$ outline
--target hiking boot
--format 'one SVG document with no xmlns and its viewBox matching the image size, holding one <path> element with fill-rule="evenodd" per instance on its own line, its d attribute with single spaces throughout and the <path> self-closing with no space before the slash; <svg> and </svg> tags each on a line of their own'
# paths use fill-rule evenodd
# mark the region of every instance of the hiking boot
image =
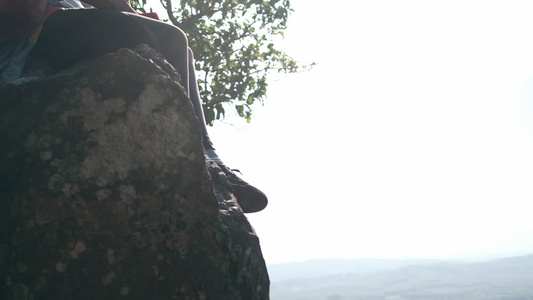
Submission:
<svg viewBox="0 0 533 300">
<path fill-rule="evenodd" d="M 238 203 L 244 213 L 251 213 L 263 210 L 268 205 L 268 200 L 266 195 L 258 189 L 248 183 L 235 174 L 238 170 L 231 169 L 226 166 L 225 165 L 216 154 L 215 151 L 210 149 L 211 150 L 205 150 L 207 157 L 215 162 L 222 170 L 228 179 Z"/>
</svg>

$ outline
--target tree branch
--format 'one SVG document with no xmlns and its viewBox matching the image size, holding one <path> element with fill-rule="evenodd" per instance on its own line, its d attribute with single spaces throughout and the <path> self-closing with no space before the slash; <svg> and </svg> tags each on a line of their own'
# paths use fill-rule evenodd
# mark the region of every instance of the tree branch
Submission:
<svg viewBox="0 0 533 300">
<path fill-rule="evenodd" d="M 173 13 L 172 7 L 172 0 L 160 0 L 161 3 L 166 10 L 170 21 L 171 21 L 173 25 L 178 26 L 179 22 L 178 21 L 175 17 Z"/>
</svg>

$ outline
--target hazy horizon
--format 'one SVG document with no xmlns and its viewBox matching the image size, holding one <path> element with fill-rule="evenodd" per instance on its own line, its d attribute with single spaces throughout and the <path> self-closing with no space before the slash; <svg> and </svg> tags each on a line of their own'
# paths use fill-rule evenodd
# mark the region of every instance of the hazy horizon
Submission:
<svg viewBox="0 0 533 300">
<path fill-rule="evenodd" d="M 363 261 L 367 260 L 386 261 L 394 261 L 398 260 L 405 261 L 421 261 L 425 260 L 432 261 L 446 261 L 469 262 L 482 262 L 495 260 L 533 255 L 533 251 L 525 253 L 505 253 L 483 254 L 485 253 L 477 254 L 469 254 L 446 257 L 388 257 L 384 258 L 380 257 L 368 257 L 340 258 L 335 257 L 327 258 L 328 257 L 320 258 L 314 258 L 303 260 L 288 261 L 286 262 L 267 263 L 267 267 L 311 262 L 318 261 L 356 261 L 360 260 Z"/>
<path fill-rule="evenodd" d="M 269 263 L 267 260 L 267 265 L 274 265 L 296 263 L 317 260 L 352 260 L 363 259 L 404 260 L 421 260 L 425 259 L 432 260 L 454 260 L 477 261 L 481 261 L 513 257 L 525 256 L 533 254 L 533 234 L 532 234 L 524 238 L 505 245 L 501 247 L 480 252 L 460 253 L 451 255 L 437 256 L 426 255 L 414 256 L 386 256 L 388 257 L 379 256 L 351 257 L 325 257 L 279 262 Z"/>
<path fill-rule="evenodd" d="M 447 299 L 464 300 L 478 299 L 483 300 L 499 300 L 504 299 L 527 300 L 533 299 L 533 254 L 524 256 L 472 262 L 452 260 L 328 260 L 270 266 L 269 273 L 271 280 L 271 299 L 290 300 L 337 300 L 348 299 L 371 300 L 414 300 L 418 299 L 435 300 Z"/>
</svg>

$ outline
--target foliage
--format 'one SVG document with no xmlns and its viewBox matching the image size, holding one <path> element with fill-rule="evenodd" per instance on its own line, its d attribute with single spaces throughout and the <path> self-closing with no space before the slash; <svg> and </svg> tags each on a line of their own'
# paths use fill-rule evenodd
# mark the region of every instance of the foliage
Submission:
<svg viewBox="0 0 533 300">
<path fill-rule="evenodd" d="M 275 47 L 274 38 L 283 35 L 291 9 L 289 0 L 173 0 L 160 0 L 168 15 L 169 21 L 183 30 L 188 35 L 189 43 L 195 54 L 195 66 L 198 73 L 198 80 L 207 123 L 212 125 L 215 119 L 223 119 L 227 106 L 233 106 L 239 116 L 250 122 L 252 113 L 252 104 L 264 101 L 267 89 L 267 77 L 270 71 L 292 73 L 306 68 Z M 132 1 L 134 6 L 143 11 L 146 6 L 146 0 Z"/>
</svg>

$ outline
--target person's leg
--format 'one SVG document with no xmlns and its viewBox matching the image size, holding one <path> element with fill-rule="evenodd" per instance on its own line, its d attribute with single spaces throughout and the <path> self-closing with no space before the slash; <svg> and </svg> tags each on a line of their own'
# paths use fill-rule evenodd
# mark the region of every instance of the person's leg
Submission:
<svg viewBox="0 0 533 300">
<path fill-rule="evenodd" d="M 111 10 L 97 9 L 73 9 L 71 10 L 60 10 L 51 15 L 45 22 L 40 36 L 30 55 L 43 59 L 55 68 L 62 69 L 85 59 L 96 58 L 104 54 L 114 52 L 121 48 L 132 48 L 140 44 L 146 44 L 159 51 L 176 69 L 182 79 L 184 87 L 188 92 L 188 44 L 186 36 L 179 28 L 165 23 L 133 14 Z"/>
<path fill-rule="evenodd" d="M 46 20 L 40 37 L 35 47 L 30 55 L 41 58 L 56 68 L 64 68 L 85 59 L 96 58 L 104 54 L 113 52 L 121 48 L 132 48 L 140 44 L 147 44 L 160 52 L 177 70 L 182 80 L 182 84 L 187 92 L 203 129 L 203 138 L 205 154 L 221 167 L 232 185 L 234 194 L 244 212 L 255 212 L 264 209 L 268 202 L 266 196 L 261 191 L 242 180 L 218 158 L 209 137 L 197 84 L 194 68 L 194 60 L 192 52 L 188 47 L 185 34 L 177 27 L 164 23 L 133 14 L 107 10 L 67 10 L 56 12 Z"/>
<path fill-rule="evenodd" d="M 196 75 L 194 63 L 195 61 L 193 52 L 189 47 L 188 51 L 189 71 L 189 77 L 190 97 L 195 113 L 202 124 L 203 140 L 204 148 L 207 150 L 211 149 L 214 150 L 214 148 L 208 134 L 206 122 L 199 90 Z"/>
<path fill-rule="evenodd" d="M 246 182 L 234 173 L 235 171 L 226 166 L 224 162 L 220 159 L 216 153 L 208 133 L 204 114 L 196 77 L 194 63 L 194 56 L 192 50 L 189 48 L 189 73 L 190 98 L 194 108 L 195 112 L 201 123 L 203 134 L 203 139 L 204 149 L 206 156 L 217 164 L 225 174 L 232 187 L 235 196 L 239 204 L 244 212 L 247 213 L 257 212 L 262 210 L 268 205 L 268 200 L 266 196 L 263 192 Z"/>
</svg>

